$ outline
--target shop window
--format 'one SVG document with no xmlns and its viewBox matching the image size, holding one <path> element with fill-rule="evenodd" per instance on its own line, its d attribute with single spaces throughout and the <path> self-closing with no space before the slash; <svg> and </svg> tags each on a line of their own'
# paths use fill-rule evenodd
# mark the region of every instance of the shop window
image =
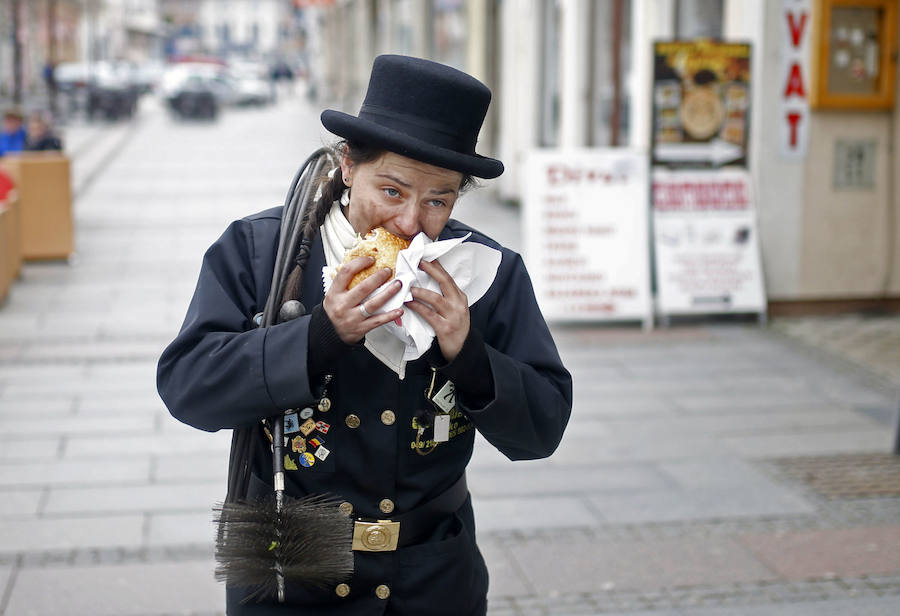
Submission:
<svg viewBox="0 0 900 616">
<path fill-rule="evenodd" d="M 632 0 L 595 0 L 591 17 L 594 26 L 591 30 L 593 55 L 590 97 L 591 101 L 589 122 L 590 128 L 589 145 L 597 147 L 608 147 L 626 145 L 629 141 L 629 125 L 632 81 L 631 76 L 631 20 Z"/>
<path fill-rule="evenodd" d="M 676 15 L 675 34 L 677 39 L 686 40 L 698 38 L 722 39 L 723 0 L 677 0 L 676 9 Z"/>
<path fill-rule="evenodd" d="M 432 34 L 431 41 L 432 47 L 431 52 L 434 60 L 465 71 L 467 37 L 466 30 L 466 8 L 463 0 L 431 0 L 431 14 Z"/>
<path fill-rule="evenodd" d="M 559 60 L 561 17 L 561 11 L 558 0 L 543 0 L 541 8 L 542 14 L 542 20 L 541 43 L 542 47 L 539 112 L 540 116 L 539 143 L 542 147 L 554 147 L 558 145 L 559 137 L 560 111 L 560 69 Z"/>
</svg>

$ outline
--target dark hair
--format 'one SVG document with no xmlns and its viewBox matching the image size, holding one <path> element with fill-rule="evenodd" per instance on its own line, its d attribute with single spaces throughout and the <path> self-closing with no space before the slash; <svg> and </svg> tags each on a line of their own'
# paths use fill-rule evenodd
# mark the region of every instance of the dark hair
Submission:
<svg viewBox="0 0 900 616">
<path fill-rule="evenodd" d="M 300 223 L 302 227 L 302 239 L 294 259 L 295 265 L 285 283 L 280 306 L 292 299 L 299 299 L 301 290 L 303 271 L 309 258 L 312 244 L 334 202 L 340 199 L 343 192 L 347 187 L 344 183 L 339 164 L 333 171 L 314 180 L 321 187 L 321 195 L 309 208 Z M 339 162 L 342 155 L 346 155 L 355 166 L 375 161 L 384 154 L 386 150 L 350 140 L 340 140 L 331 146 L 333 154 Z M 463 172 L 458 194 L 478 185 L 475 176 Z"/>
</svg>

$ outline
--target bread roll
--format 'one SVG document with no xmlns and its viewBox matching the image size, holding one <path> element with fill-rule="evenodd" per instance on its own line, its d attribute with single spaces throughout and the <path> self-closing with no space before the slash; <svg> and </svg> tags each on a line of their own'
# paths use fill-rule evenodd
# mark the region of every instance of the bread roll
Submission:
<svg viewBox="0 0 900 616">
<path fill-rule="evenodd" d="M 352 248 L 346 253 L 341 266 L 356 258 L 363 256 L 372 256 L 376 262 L 371 266 L 357 273 L 350 281 L 347 289 L 352 289 L 364 280 L 381 269 L 390 268 L 392 273 L 391 278 L 396 274 L 395 269 L 398 252 L 409 246 L 409 241 L 392 234 L 383 228 L 379 227 L 371 231 Z"/>
</svg>

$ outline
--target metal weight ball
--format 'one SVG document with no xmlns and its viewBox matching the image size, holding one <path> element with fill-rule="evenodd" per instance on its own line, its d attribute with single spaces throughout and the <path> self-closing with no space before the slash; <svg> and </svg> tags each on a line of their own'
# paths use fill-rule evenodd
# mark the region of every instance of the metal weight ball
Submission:
<svg viewBox="0 0 900 616">
<path fill-rule="evenodd" d="M 281 307 L 279 313 L 279 322 L 286 322 L 292 320 L 305 314 L 305 308 L 301 302 L 297 300 L 287 300 Z"/>
</svg>

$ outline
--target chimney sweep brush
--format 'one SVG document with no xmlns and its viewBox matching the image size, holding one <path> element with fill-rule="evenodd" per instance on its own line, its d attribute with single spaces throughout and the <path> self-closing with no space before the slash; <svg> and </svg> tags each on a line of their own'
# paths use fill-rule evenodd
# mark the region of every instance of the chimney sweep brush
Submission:
<svg viewBox="0 0 900 616">
<path fill-rule="evenodd" d="M 272 436 L 274 494 L 258 499 L 246 499 L 252 446 L 257 437 L 253 428 L 235 429 L 242 434 L 232 452 L 235 468 L 242 471 L 236 475 L 234 491 L 229 471 L 229 495 L 224 503 L 214 508 L 218 530 L 216 542 L 216 579 L 233 586 L 255 589 L 244 601 L 276 598 L 282 604 L 285 600 L 285 582 L 310 587 L 326 587 L 348 579 L 353 571 L 352 532 L 353 520 L 338 508 L 339 499 L 325 495 L 312 495 L 297 499 L 285 495 L 285 471 L 284 415 L 279 415 L 266 420 Z M 318 178 L 338 163 L 326 149 L 319 149 L 303 163 L 292 181 L 284 206 L 280 237 L 270 294 L 258 323 L 262 328 L 275 324 L 279 318 L 278 298 L 282 296 L 288 273 L 294 267 L 294 257 L 301 242 L 305 216 L 315 199 Z M 301 316 L 306 309 L 300 306 L 282 321 Z"/>
<path fill-rule="evenodd" d="M 296 500 L 284 494 L 284 474 L 283 417 L 275 417 L 272 423 L 275 492 L 266 498 L 223 504 L 215 508 L 219 530 L 216 543 L 216 579 L 234 586 L 256 588 L 249 598 L 259 600 L 277 598 L 280 603 L 284 601 L 285 580 L 310 587 L 327 587 L 348 579 L 353 572 L 352 535 L 352 519 L 338 509 L 339 500 L 325 496 L 311 496 Z"/>
</svg>

